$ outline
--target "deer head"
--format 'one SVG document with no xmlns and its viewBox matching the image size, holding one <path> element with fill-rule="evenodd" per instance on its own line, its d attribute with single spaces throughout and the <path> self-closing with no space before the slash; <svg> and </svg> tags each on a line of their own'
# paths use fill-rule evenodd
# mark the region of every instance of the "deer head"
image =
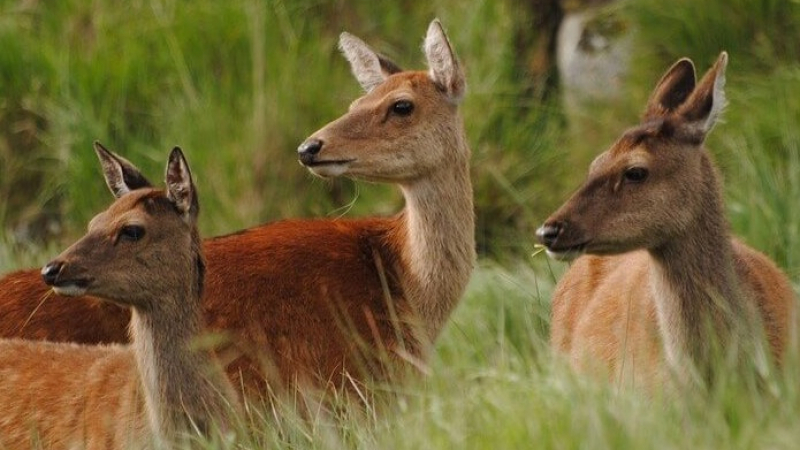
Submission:
<svg viewBox="0 0 800 450">
<path fill-rule="evenodd" d="M 438 20 L 434 20 L 429 26 L 423 47 L 430 70 L 426 72 L 402 71 L 393 63 L 374 51 L 358 38 L 343 32 L 340 38 L 340 48 L 350 63 L 353 73 L 367 94 L 352 103 L 348 113 L 313 134 L 298 149 L 299 161 L 316 175 L 327 177 L 344 175 L 367 180 L 400 183 L 410 181 L 446 164 L 462 164 L 470 156 L 446 151 L 458 147 L 452 140 L 461 125 L 457 115 L 457 107 L 465 92 L 465 79 L 455 54 Z"/>
<path fill-rule="evenodd" d="M 196 223 L 198 212 L 198 202 L 188 165 L 180 149 L 176 147 L 170 154 L 166 172 L 166 190 L 155 189 L 131 163 L 95 143 L 95 151 L 100 159 L 107 184 L 117 199 L 108 209 L 94 217 L 89 224 L 87 234 L 42 268 L 42 277 L 57 293 L 69 296 L 94 295 L 130 306 L 146 308 L 164 292 L 174 291 L 174 277 L 187 277 L 179 271 L 195 257 L 188 249 L 194 248 L 186 240 L 198 242 Z"/>
<path fill-rule="evenodd" d="M 640 124 L 629 130 L 608 150 L 597 157 L 590 166 L 588 178 L 575 194 L 537 230 L 537 237 L 547 248 L 550 255 L 557 259 L 571 259 L 583 253 L 600 254 L 617 254 L 640 248 L 657 248 L 670 240 L 682 238 L 690 226 L 717 204 L 719 193 L 717 178 L 703 146 L 705 138 L 716 122 L 725 103 L 724 86 L 727 55 L 724 51 L 706 75 L 696 85 L 694 65 L 689 59 L 681 59 L 666 72 L 652 93 Z"/>
</svg>

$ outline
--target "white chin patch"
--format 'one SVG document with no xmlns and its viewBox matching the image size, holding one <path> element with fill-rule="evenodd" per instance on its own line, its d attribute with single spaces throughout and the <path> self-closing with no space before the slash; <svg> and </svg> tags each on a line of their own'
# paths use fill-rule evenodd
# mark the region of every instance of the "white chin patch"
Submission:
<svg viewBox="0 0 800 450">
<path fill-rule="evenodd" d="M 347 170 L 349 164 L 344 163 L 340 164 L 332 164 L 309 167 L 309 170 L 316 175 L 322 177 L 337 177 L 343 175 Z"/>
<path fill-rule="evenodd" d="M 579 250 L 560 252 L 554 252 L 550 250 L 546 250 L 547 255 L 551 258 L 558 261 L 570 262 L 583 254 L 583 251 L 577 251 Z"/>
<path fill-rule="evenodd" d="M 52 287 L 53 291 L 60 295 L 67 296 L 80 296 L 85 294 L 87 289 L 84 287 L 80 287 L 76 285 L 72 284 L 56 286 Z"/>
</svg>

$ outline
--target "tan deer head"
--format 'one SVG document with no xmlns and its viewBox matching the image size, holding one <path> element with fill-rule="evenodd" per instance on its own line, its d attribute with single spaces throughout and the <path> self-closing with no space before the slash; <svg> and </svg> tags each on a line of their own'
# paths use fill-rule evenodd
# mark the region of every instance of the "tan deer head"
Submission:
<svg viewBox="0 0 800 450">
<path fill-rule="evenodd" d="M 73 296 L 88 294 L 142 308 L 166 292 L 174 291 L 175 277 L 184 278 L 185 274 L 169 272 L 177 258 L 194 258 L 189 249 L 197 247 L 199 240 L 196 231 L 188 232 L 195 227 L 198 213 L 198 203 L 190 172 L 180 149 L 174 149 L 170 156 L 166 175 L 167 195 L 152 186 L 129 162 L 105 149 L 101 144 L 95 142 L 95 149 L 102 163 L 107 184 L 118 200 L 113 205 L 90 221 L 86 235 L 67 249 L 42 269 L 43 279 L 59 294 Z M 162 243 L 193 239 L 194 245 L 166 245 Z M 161 214 L 172 210 L 179 214 Z M 174 248 L 187 250 L 176 253 Z"/>
<path fill-rule="evenodd" d="M 373 181 L 405 183 L 421 177 L 446 165 L 462 164 L 469 159 L 469 152 L 444 150 L 464 150 L 466 146 L 452 140 L 462 135 L 457 109 L 466 89 L 465 79 L 457 59 L 438 20 L 434 20 L 429 26 L 424 47 L 430 71 L 403 71 L 396 65 L 374 51 L 358 38 L 343 32 L 340 39 L 340 48 L 350 63 L 353 73 L 367 93 L 352 103 L 348 113 L 312 135 L 298 149 L 299 161 L 317 175 L 327 177 L 343 175 Z"/>
<path fill-rule="evenodd" d="M 713 167 L 702 147 L 706 136 L 716 122 L 725 103 L 723 91 L 727 54 L 723 52 L 702 80 L 696 86 L 694 66 L 690 60 L 682 59 L 666 72 L 652 94 L 641 123 L 628 131 L 607 151 L 598 156 L 591 164 L 587 180 L 569 200 L 545 222 L 536 234 L 552 256 L 559 259 L 571 259 L 583 253 L 600 254 L 617 254 L 640 248 L 658 248 L 668 241 L 684 236 L 693 223 L 719 201 L 718 194 L 719 189 Z M 724 218 L 710 214 L 708 220 L 724 222 Z"/>
</svg>

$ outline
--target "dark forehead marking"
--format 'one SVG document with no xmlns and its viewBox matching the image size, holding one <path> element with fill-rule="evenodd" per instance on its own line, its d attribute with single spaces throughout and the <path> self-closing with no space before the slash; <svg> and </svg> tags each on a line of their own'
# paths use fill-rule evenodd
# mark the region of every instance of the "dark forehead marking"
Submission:
<svg viewBox="0 0 800 450">
<path fill-rule="evenodd" d="M 651 138 L 660 137 L 667 137 L 667 132 L 670 127 L 666 120 L 662 119 L 655 119 L 643 123 L 627 130 L 622 135 L 612 149 L 612 153 L 625 152 L 639 145 L 644 141 Z"/>
<path fill-rule="evenodd" d="M 130 210 L 137 208 L 141 208 L 151 215 L 157 212 L 173 208 L 172 203 L 167 199 L 165 190 L 155 189 L 150 189 L 146 188 L 133 191 L 119 199 L 116 204 L 116 209 Z"/>
<path fill-rule="evenodd" d="M 163 211 L 169 211 L 174 210 L 174 206 L 172 202 L 169 201 L 164 191 L 153 191 L 139 198 L 136 204 L 142 204 L 146 212 L 153 214 Z"/>
<path fill-rule="evenodd" d="M 658 119 L 660 120 L 654 120 L 643 123 L 628 130 L 623 134 L 623 138 L 630 141 L 639 142 L 645 138 L 658 136 L 662 131 L 666 121 Z"/>
<path fill-rule="evenodd" d="M 377 86 L 373 92 L 379 95 L 384 95 L 396 89 L 400 86 L 409 86 L 413 88 L 426 84 L 433 84 L 426 72 L 420 71 L 416 71 L 412 72 L 402 72 L 390 75 L 384 82 Z M 400 79 L 399 84 L 396 80 Z"/>
</svg>

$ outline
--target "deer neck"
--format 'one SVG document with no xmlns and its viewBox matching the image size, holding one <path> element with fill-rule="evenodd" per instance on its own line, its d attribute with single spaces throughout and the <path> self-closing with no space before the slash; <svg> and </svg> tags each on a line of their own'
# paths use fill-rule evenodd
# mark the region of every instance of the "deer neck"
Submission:
<svg viewBox="0 0 800 450">
<path fill-rule="evenodd" d="M 421 319 L 430 343 L 435 340 L 463 293 L 473 268 L 475 258 L 474 217 L 472 191 L 469 170 L 469 151 L 462 138 L 458 144 L 461 148 L 448 151 L 451 155 L 467 155 L 462 162 L 457 160 L 427 176 L 401 186 L 406 202 L 404 213 L 400 216 L 403 239 L 400 239 L 400 254 L 404 269 L 402 284 L 409 302 Z"/>
<path fill-rule="evenodd" d="M 707 381 L 713 356 L 723 356 L 718 351 L 732 342 L 743 343 L 742 339 L 746 340 L 749 326 L 746 322 L 752 313 L 734 266 L 733 251 L 725 218 L 721 192 L 713 168 L 708 167 L 702 201 L 703 207 L 699 216 L 689 226 L 682 235 L 672 239 L 660 247 L 648 250 L 654 262 L 651 272 L 651 286 L 668 363 L 680 377 L 690 376 L 701 381 Z"/>
<path fill-rule="evenodd" d="M 157 439 L 162 440 L 167 439 L 189 426 L 189 420 L 205 425 L 206 400 L 213 400 L 217 392 L 213 392 L 208 380 L 209 355 L 192 349 L 193 340 L 199 335 L 201 327 L 200 301 L 202 286 L 202 262 L 198 260 L 197 270 L 191 270 L 194 276 L 180 289 L 159 298 L 150 310 L 133 309 L 130 327 L 132 338 L 132 346 L 145 395 L 145 401 L 151 426 Z"/>
</svg>

